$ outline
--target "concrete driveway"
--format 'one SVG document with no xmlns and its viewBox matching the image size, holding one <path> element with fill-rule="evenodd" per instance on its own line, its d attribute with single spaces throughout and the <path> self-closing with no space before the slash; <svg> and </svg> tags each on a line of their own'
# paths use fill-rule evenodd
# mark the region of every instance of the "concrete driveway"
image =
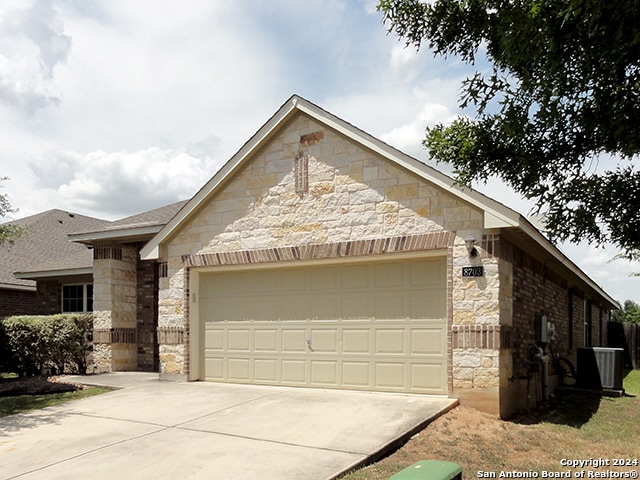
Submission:
<svg viewBox="0 0 640 480">
<path fill-rule="evenodd" d="M 119 373 L 87 377 L 78 377 L 79 381 L 122 388 L 106 394 L 58 406 L 0 419 L 0 479 L 69 479 L 88 478 L 95 480 L 119 478 L 134 479 L 241 479 L 245 480 L 330 479 L 378 454 L 402 439 L 414 433 L 436 417 L 456 405 L 457 400 L 428 396 L 206 383 L 173 383 L 158 380 L 157 374 Z"/>
</svg>

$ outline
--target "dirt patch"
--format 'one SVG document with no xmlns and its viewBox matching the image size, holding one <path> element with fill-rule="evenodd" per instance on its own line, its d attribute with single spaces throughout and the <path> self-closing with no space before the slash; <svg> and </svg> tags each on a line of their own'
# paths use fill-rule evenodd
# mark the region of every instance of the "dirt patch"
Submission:
<svg viewBox="0 0 640 480">
<path fill-rule="evenodd" d="M 57 393 L 71 392 L 76 391 L 82 388 L 81 386 L 67 383 L 58 382 L 59 377 L 51 376 L 44 376 L 40 377 L 20 377 L 16 378 L 0 379 L 0 397 Z"/>
</svg>

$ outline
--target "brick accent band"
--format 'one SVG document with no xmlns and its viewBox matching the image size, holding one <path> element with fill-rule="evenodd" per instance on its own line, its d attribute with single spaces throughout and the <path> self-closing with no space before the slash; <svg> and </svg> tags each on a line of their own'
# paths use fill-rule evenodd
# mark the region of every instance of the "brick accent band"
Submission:
<svg viewBox="0 0 640 480">
<path fill-rule="evenodd" d="M 180 345 L 184 343 L 184 329 L 181 327 L 158 327 L 157 331 L 158 339 L 158 343 L 164 345 Z"/>
<path fill-rule="evenodd" d="M 452 337 L 452 349 L 467 349 L 471 348 L 490 349 L 511 348 L 511 328 L 506 326 L 494 325 L 453 325 L 451 333 Z"/>
<path fill-rule="evenodd" d="M 287 261 L 337 258 L 370 255 L 375 255 L 447 248 L 453 244 L 455 237 L 453 232 L 442 231 L 422 234 L 379 238 L 375 239 L 359 240 L 297 246 L 215 253 L 205 253 L 181 256 L 184 267 L 196 267 L 252 264 Z"/>
<path fill-rule="evenodd" d="M 93 331 L 93 339 L 94 343 L 121 344 L 137 344 L 137 328 L 113 328 L 111 329 L 97 329 Z"/>
</svg>

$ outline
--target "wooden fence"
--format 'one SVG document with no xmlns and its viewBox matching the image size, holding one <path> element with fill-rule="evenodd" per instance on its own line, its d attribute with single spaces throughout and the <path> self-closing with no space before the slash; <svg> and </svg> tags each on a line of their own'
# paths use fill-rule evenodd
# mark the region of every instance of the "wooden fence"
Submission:
<svg viewBox="0 0 640 480">
<path fill-rule="evenodd" d="M 640 324 L 612 322 L 608 322 L 608 346 L 616 348 L 624 348 L 624 363 L 625 368 L 629 368 L 640 369 Z"/>
</svg>

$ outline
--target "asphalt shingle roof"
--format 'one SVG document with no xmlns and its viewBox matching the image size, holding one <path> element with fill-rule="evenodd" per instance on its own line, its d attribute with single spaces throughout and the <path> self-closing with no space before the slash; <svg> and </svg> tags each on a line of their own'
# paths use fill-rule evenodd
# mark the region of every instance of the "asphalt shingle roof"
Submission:
<svg viewBox="0 0 640 480">
<path fill-rule="evenodd" d="M 83 268 L 92 266 L 92 251 L 85 246 L 69 241 L 67 235 L 79 230 L 100 229 L 108 225 L 109 221 L 93 218 L 56 209 L 52 209 L 32 216 L 4 223 L 24 227 L 24 233 L 12 245 L 7 243 L 0 245 L 0 284 L 31 287 L 36 285 L 33 281 L 15 278 L 13 272 L 40 271 Z"/>
<path fill-rule="evenodd" d="M 31 216 L 5 223 L 4 225 L 22 226 L 25 230 L 23 235 L 17 239 L 13 245 L 7 243 L 0 245 L 0 287 L 35 287 L 35 281 L 15 278 L 14 272 L 35 272 L 78 269 L 92 267 L 93 257 L 92 251 L 85 245 L 70 241 L 67 235 L 77 233 L 110 231 L 152 225 L 165 225 L 182 207 L 187 201 L 182 201 L 121 219 L 113 222 L 54 209 Z"/>
</svg>

